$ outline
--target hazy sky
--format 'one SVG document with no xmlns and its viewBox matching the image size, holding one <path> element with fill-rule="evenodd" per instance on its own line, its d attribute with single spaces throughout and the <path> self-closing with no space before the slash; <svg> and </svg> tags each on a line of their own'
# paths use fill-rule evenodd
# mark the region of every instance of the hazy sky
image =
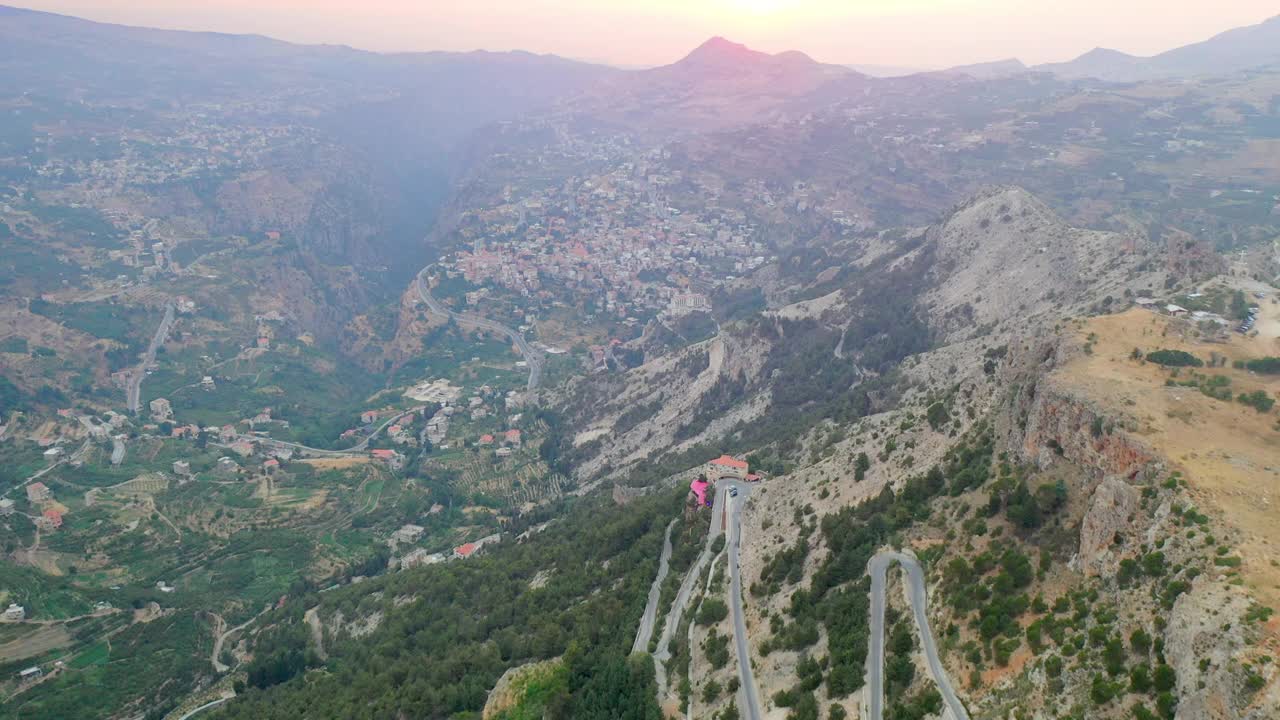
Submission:
<svg viewBox="0 0 1280 720">
<path fill-rule="evenodd" d="M 263 34 L 296 42 L 345 44 L 373 50 L 529 50 L 625 65 L 654 65 L 673 61 L 712 35 L 722 35 L 769 52 L 798 48 L 825 62 L 940 67 L 1016 56 L 1029 63 L 1068 59 L 1099 45 L 1146 56 L 1280 13 L 1278 0 L 887 0 L 0 0 L 97 20 L 158 27 Z"/>
</svg>

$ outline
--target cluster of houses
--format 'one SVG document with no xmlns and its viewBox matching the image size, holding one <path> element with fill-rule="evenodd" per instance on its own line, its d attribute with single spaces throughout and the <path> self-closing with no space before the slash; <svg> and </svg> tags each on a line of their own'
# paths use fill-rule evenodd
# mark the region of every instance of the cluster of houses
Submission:
<svg viewBox="0 0 1280 720">
<path fill-rule="evenodd" d="M 1173 303 L 1162 304 L 1153 298 L 1140 297 L 1135 300 L 1137 306 L 1152 310 L 1158 310 L 1171 317 L 1180 318 L 1186 318 L 1199 322 L 1211 322 L 1226 328 L 1232 325 L 1230 321 L 1217 313 L 1200 310 L 1191 310 Z M 1246 317 L 1236 327 L 1236 331 L 1242 334 L 1251 332 L 1255 324 L 1260 309 L 1256 304 L 1248 308 Z M 1186 296 L 1190 298 L 1197 298 L 1202 297 L 1202 293 L 1197 292 Z M 1261 294 L 1256 294 L 1257 297 L 1265 297 Z"/>
<path fill-rule="evenodd" d="M 587 144 L 581 149 L 603 161 L 606 171 L 554 188 L 506 188 L 500 201 L 464 212 L 458 231 L 462 238 L 472 241 L 472 247 L 440 262 L 449 276 L 461 276 L 472 284 L 499 287 L 526 297 L 565 301 L 589 298 L 600 311 L 621 318 L 670 306 L 676 313 L 705 306 L 706 297 L 692 297 L 686 288 L 693 283 L 713 287 L 726 280 L 725 271 L 743 272 L 767 262 L 767 249 L 743 211 L 709 202 L 696 211 L 684 211 L 668 206 L 665 187 L 685 182 L 682 172 L 668 169 L 660 156 L 638 161 L 633 154 Z M 472 292 L 477 299 L 488 287 Z"/>
<path fill-rule="evenodd" d="M 56 503 L 51 490 L 42 482 L 36 481 L 27 485 L 25 489 L 28 501 L 31 505 L 40 507 L 42 511 L 40 515 L 32 517 L 33 522 L 38 529 L 48 532 L 60 528 L 63 523 L 62 506 Z"/>
<path fill-rule="evenodd" d="M 484 434 L 479 437 L 476 444 L 480 447 L 490 447 L 496 444 L 495 455 L 499 457 L 506 457 L 522 447 L 522 432 L 517 429 L 510 429 L 496 436 L 489 434 Z"/>
</svg>

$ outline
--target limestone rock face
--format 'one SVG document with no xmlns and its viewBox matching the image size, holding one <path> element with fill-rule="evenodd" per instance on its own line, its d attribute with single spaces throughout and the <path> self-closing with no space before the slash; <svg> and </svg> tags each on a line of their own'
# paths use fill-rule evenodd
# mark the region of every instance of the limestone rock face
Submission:
<svg viewBox="0 0 1280 720">
<path fill-rule="evenodd" d="M 1236 703 L 1243 699 L 1237 689 L 1233 669 L 1238 670 L 1237 657 L 1245 647 L 1244 625 L 1240 620 L 1250 605 L 1246 595 L 1222 583 L 1204 582 L 1196 584 L 1193 590 L 1179 597 L 1169 617 L 1165 635 L 1165 656 L 1176 672 L 1179 703 L 1176 716 L 1177 720 L 1192 720 L 1243 717 Z M 1202 672 L 1201 665 L 1203 660 L 1208 660 Z"/>
<path fill-rule="evenodd" d="M 1139 506 L 1139 493 L 1135 488 L 1119 478 L 1112 476 L 1104 479 L 1094 491 L 1089 507 L 1082 521 L 1080 535 L 1079 562 L 1082 570 L 1088 575 L 1109 575 L 1115 572 L 1120 558 L 1113 548 L 1117 532 L 1129 537 L 1133 517 Z"/>
</svg>

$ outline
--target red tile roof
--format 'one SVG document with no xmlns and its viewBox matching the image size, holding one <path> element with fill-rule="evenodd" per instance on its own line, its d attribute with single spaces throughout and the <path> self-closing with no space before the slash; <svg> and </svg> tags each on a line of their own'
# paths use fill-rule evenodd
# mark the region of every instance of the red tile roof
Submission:
<svg viewBox="0 0 1280 720">
<path fill-rule="evenodd" d="M 458 555 L 464 557 L 468 557 L 476 551 L 477 547 L 474 543 L 467 543 L 455 548 L 454 552 Z"/>
<path fill-rule="evenodd" d="M 710 464 L 719 466 L 745 470 L 749 467 L 746 461 L 739 460 L 727 455 L 723 455 L 718 458 L 710 461 Z"/>
</svg>

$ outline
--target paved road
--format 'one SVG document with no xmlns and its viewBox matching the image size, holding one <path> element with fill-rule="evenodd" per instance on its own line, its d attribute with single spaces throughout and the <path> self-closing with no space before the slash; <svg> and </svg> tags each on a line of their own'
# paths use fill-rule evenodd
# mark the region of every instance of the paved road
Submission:
<svg viewBox="0 0 1280 720">
<path fill-rule="evenodd" d="M 884 650 L 885 587 L 888 567 L 895 562 L 901 564 L 907 574 L 909 598 L 930 671 L 947 708 L 952 720 L 969 720 L 966 710 L 952 687 L 938 654 L 934 637 L 928 623 L 924 572 L 914 557 L 895 551 L 882 551 L 869 560 L 868 571 L 872 578 L 871 599 L 871 639 L 867 664 L 870 713 L 869 720 L 882 720 L 884 688 L 883 682 Z"/>
<path fill-rule="evenodd" d="M 729 554 L 731 611 L 734 629 L 734 638 L 739 669 L 740 701 L 739 705 L 746 720 L 758 720 L 761 716 L 757 687 L 755 683 L 744 616 L 739 561 L 741 538 L 741 513 L 751 486 L 729 481 L 728 486 L 739 489 L 738 496 L 729 498 Z"/>
<path fill-rule="evenodd" d="M 13 486 L 6 490 L 3 494 L 5 496 L 34 482 L 56 468 L 68 462 L 72 462 L 83 456 L 89 449 L 92 443 L 92 438 L 85 440 L 81 446 L 69 455 L 63 454 L 60 459 L 30 476 L 20 483 Z"/>
<path fill-rule="evenodd" d="M 267 605 L 261 612 L 237 626 L 225 630 L 217 635 L 211 654 L 211 662 L 215 669 L 219 673 L 223 673 L 231 669 L 220 661 L 220 656 L 223 645 L 229 636 L 244 629 L 254 622 L 271 609 L 272 605 Z M 226 622 L 219 616 L 215 615 L 224 627 Z"/>
<path fill-rule="evenodd" d="M 148 371 L 155 366 L 155 359 L 159 348 L 165 341 L 174 321 L 174 308 L 173 304 L 168 304 L 161 322 L 151 341 L 140 365 L 132 372 L 126 387 L 128 411 L 136 414 L 140 408 L 141 385 Z"/>
<path fill-rule="evenodd" d="M 654 656 L 657 685 L 660 696 L 665 692 L 667 685 L 666 666 L 671 657 L 671 644 L 684 612 L 689 604 L 693 589 L 697 584 L 702 572 L 711 557 L 711 548 L 714 541 L 721 533 L 724 501 L 727 496 L 727 488 L 717 485 L 712 510 L 712 522 L 702 551 L 685 577 L 670 610 L 665 619 L 662 633 Z"/>
<path fill-rule="evenodd" d="M 254 442 L 271 447 L 293 449 L 307 455 L 313 455 L 319 457 L 351 457 L 362 453 L 367 449 L 370 442 L 386 428 L 408 415 L 418 412 L 421 408 L 415 408 L 390 417 L 357 444 L 341 450 L 330 450 L 315 448 L 292 442 L 256 435 L 239 433 L 235 435 L 233 439 Z M 224 448 L 229 446 L 219 443 L 209 443 L 215 446 Z"/>
<path fill-rule="evenodd" d="M 540 382 L 544 360 L 543 355 L 529 344 L 520 332 L 498 322 L 480 316 L 454 312 L 432 297 L 425 279 L 426 272 L 433 266 L 429 265 L 419 272 L 415 280 L 415 286 L 420 297 L 432 313 L 449 317 L 460 323 L 471 325 L 505 335 L 515 344 L 528 365 L 529 371 L 527 390 L 535 390 Z"/>
<path fill-rule="evenodd" d="M 227 697 L 223 697 L 205 704 L 197 707 L 183 715 L 178 720 L 187 720 L 205 710 L 223 703 L 234 698 L 234 695 Z"/>
<path fill-rule="evenodd" d="M 649 593 L 646 606 L 633 646 L 632 652 L 647 652 L 649 643 L 652 637 L 656 616 L 656 612 L 661 592 L 661 587 L 669 571 L 669 561 L 672 553 L 671 534 L 677 520 L 673 519 L 666 528 L 663 547 L 661 553 L 658 571 Z"/>
<path fill-rule="evenodd" d="M 727 530 L 727 548 L 729 557 L 731 608 L 734 626 L 734 637 L 739 668 L 739 706 L 746 720 L 759 720 L 761 716 L 758 695 L 751 663 L 743 606 L 739 562 L 739 553 L 741 538 L 741 512 L 752 486 L 735 480 L 723 479 L 716 483 L 711 516 L 711 525 L 702 551 L 683 581 L 665 621 L 654 657 L 658 691 L 664 693 L 667 686 L 666 664 L 671 658 L 671 641 L 691 598 L 692 591 L 702 577 L 703 569 L 711 559 L 711 549 L 717 537 Z M 736 496 L 729 494 L 734 490 L 738 491 Z"/>
</svg>

